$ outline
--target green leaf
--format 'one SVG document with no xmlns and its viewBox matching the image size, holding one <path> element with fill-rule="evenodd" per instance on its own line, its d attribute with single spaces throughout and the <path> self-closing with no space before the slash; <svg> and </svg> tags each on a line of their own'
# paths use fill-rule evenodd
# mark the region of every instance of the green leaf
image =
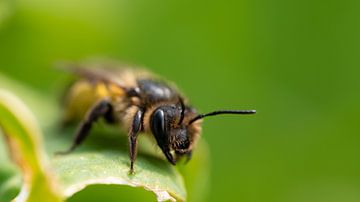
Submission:
<svg viewBox="0 0 360 202">
<path fill-rule="evenodd" d="M 43 151 L 41 143 L 41 133 L 32 114 L 28 109 L 19 99 L 9 92 L 0 89 L 0 127 L 5 137 L 12 158 L 21 169 L 23 177 L 23 183 L 21 191 L 17 197 L 17 201 L 37 201 L 41 198 L 47 201 L 61 201 L 61 196 L 56 190 L 49 173 L 47 170 Z"/>
<path fill-rule="evenodd" d="M 71 201 L 87 196 L 94 195 L 96 191 L 117 189 L 126 190 L 122 192 L 118 190 L 110 194 L 117 197 L 116 199 L 129 198 L 130 191 L 122 186 L 114 187 L 114 185 L 125 185 L 131 187 L 138 187 L 135 192 L 140 196 L 143 196 L 142 200 L 149 200 L 149 194 L 144 193 L 144 189 L 155 195 L 158 201 L 172 200 L 183 201 L 187 200 L 187 195 L 184 181 L 179 169 L 169 164 L 162 156 L 154 144 L 150 140 L 149 136 L 144 134 L 140 136 L 139 143 L 140 145 L 138 157 L 135 164 L 135 175 L 129 175 L 129 156 L 126 135 L 121 132 L 118 128 L 106 126 L 100 122 L 95 126 L 88 139 L 77 150 L 70 154 L 59 156 L 53 155 L 57 151 L 61 151 L 66 149 L 70 146 L 75 128 L 69 128 L 61 130 L 58 126 L 59 118 L 61 113 L 54 99 L 43 96 L 14 83 L 5 78 L 0 75 L 0 86 L 7 87 L 18 93 L 30 107 L 39 119 L 39 123 L 44 133 L 46 152 L 50 161 L 51 172 L 55 174 L 55 178 L 51 178 L 54 183 L 59 187 L 59 192 L 62 197 L 67 198 L 74 197 Z M 194 161 L 198 159 L 204 164 L 199 164 L 191 161 L 187 166 L 181 166 L 180 170 L 192 178 L 186 177 L 188 181 L 186 184 L 191 192 L 204 194 L 208 177 L 208 162 L 206 146 L 200 144 L 199 150 L 202 154 L 195 152 Z M 13 193 L 16 182 L 16 174 L 15 177 L 7 179 L 10 183 L 13 178 L 12 189 L 7 189 L 6 183 L 0 183 L 0 192 Z M 203 199 L 200 197 L 193 197 L 197 194 L 190 194 L 191 199 Z M 91 186 L 89 185 L 104 184 L 103 186 Z"/>
<path fill-rule="evenodd" d="M 128 142 L 124 135 L 122 138 L 116 128 L 105 130 L 100 128 L 92 133 L 85 145 L 81 145 L 77 150 L 68 155 L 54 156 L 52 160 L 52 164 L 55 171 L 60 174 L 59 177 L 62 187 L 63 195 L 69 197 L 91 184 L 111 184 L 126 185 L 134 187 L 141 187 L 154 193 L 159 201 L 172 200 L 178 200 L 183 201 L 187 198 L 184 183 L 182 177 L 178 171 L 166 161 L 158 157 L 156 153 L 150 154 L 145 152 L 146 148 L 140 149 L 139 155 L 135 164 L 135 175 L 129 175 L 129 156 L 126 143 Z M 71 143 L 71 139 L 68 135 L 72 135 L 74 129 L 70 129 L 65 132 L 71 134 L 56 134 L 56 140 L 49 142 L 49 154 L 66 149 Z M 146 139 L 140 137 L 139 142 L 146 143 Z"/>
</svg>

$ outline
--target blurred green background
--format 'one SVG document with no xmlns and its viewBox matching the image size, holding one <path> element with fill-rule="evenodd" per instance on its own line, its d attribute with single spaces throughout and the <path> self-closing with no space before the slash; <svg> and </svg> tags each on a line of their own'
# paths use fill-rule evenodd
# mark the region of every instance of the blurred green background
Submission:
<svg viewBox="0 0 360 202">
<path fill-rule="evenodd" d="M 258 109 L 257 116 L 209 118 L 204 124 L 203 138 L 208 142 L 211 154 L 211 180 L 208 201 L 261 201 L 279 202 L 360 201 L 360 118 L 360 1 L 352 0 L 330 1 L 298 0 L 291 1 L 279 0 L 204 1 L 126 0 L 64 0 L 60 1 L 30 0 L 0 0 L 0 72 L 53 96 L 58 96 L 65 75 L 53 69 L 54 62 L 61 60 L 73 60 L 78 61 L 91 57 L 105 56 L 146 66 L 153 71 L 178 84 L 196 107 L 203 112 L 221 108 Z"/>
</svg>

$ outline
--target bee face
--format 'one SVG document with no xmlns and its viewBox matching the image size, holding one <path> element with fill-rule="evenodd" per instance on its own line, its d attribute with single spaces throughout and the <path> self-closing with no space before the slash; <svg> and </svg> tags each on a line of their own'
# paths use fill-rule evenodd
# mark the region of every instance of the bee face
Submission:
<svg viewBox="0 0 360 202">
<path fill-rule="evenodd" d="M 153 113 L 151 117 L 150 124 L 151 130 L 156 140 L 158 145 L 161 149 L 167 158 L 170 163 L 175 164 L 175 160 L 170 152 L 172 150 L 177 154 L 181 155 L 190 152 L 190 135 L 187 129 L 187 125 L 180 120 L 182 120 L 181 116 L 185 116 L 183 115 L 181 106 L 171 105 L 167 105 L 156 108 Z"/>
<path fill-rule="evenodd" d="M 170 137 L 174 138 L 171 140 L 170 140 L 172 148 L 174 149 L 176 153 L 180 154 L 184 154 L 188 152 L 188 149 L 190 145 L 190 139 L 188 133 L 188 131 L 186 127 L 181 127 L 177 128 L 174 128 L 170 130 Z"/>
</svg>

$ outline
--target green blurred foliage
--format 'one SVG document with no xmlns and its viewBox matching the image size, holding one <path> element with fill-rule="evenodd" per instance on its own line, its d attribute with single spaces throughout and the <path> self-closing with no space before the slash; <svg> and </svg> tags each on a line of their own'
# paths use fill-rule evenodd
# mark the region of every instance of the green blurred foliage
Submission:
<svg viewBox="0 0 360 202">
<path fill-rule="evenodd" d="M 360 201 L 359 123 L 360 81 L 360 1 L 350 0 L 310 1 L 259 0 L 223 1 L 161 1 L 92 0 L 88 1 L 72 0 L 55 1 L 35 0 L 19 0 L 15 2 L 2 0 L 0 12 L 7 9 L 11 15 L 0 20 L 0 71 L 52 95 L 58 95 L 62 86 L 64 74 L 52 69 L 54 62 L 61 60 L 78 60 L 94 56 L 107 56 L 147 66 L 152 70 L 177 83 L 194 105 L 204 112 L 220 108 L 254 108 L 258 110 L 257 116 L 209 118 L 204 124 L 203 138 L 209 143 L 211 157 L 211 188 L 208 199 L 212 201 Z"/>
</svg>

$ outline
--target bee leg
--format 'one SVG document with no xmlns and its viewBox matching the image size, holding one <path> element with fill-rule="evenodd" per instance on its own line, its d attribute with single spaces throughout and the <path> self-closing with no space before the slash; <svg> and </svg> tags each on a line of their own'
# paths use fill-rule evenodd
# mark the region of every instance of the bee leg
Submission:
<svg viewBox="0 0 360 202">
<path fill-rule="evenodd" d="M 106 122 L 110 124 L 116 123 L 114 122 L 116 121 L 114 116 L 113 113 L 112 107 L 110 106 L 111 109 L 106 112 L 103 116 Z"/>
<path fill-rule="evenodd" d="M 55 154 L 67 154 L 73 151 L 77 146 L 81 144 L 88 135 L 92 126 L 92 125 L 98 118 L 103 116 L 109 113 L 112 109 L 112 108 L 108 99 L 103 99 L 95 104 L 87 113 L 86 117 L 85 118 L 80 125 L 76 133 L 75 137 L 71 146 L 68 150 L 62 152 L 58 152 Z"/>
<path fill-rule="evenodd" d="M 141 129 L 142 122 L 143 116 L 143 112 L 144 111 L 141 110 L 137 111 L 134 117 L 131 128 L 129 132 L 129 145 L 130 163 L 130 174 L 133 174 L 134 172 L 134 164 L 137 154 L 137 137 Z"/>
</svg>

